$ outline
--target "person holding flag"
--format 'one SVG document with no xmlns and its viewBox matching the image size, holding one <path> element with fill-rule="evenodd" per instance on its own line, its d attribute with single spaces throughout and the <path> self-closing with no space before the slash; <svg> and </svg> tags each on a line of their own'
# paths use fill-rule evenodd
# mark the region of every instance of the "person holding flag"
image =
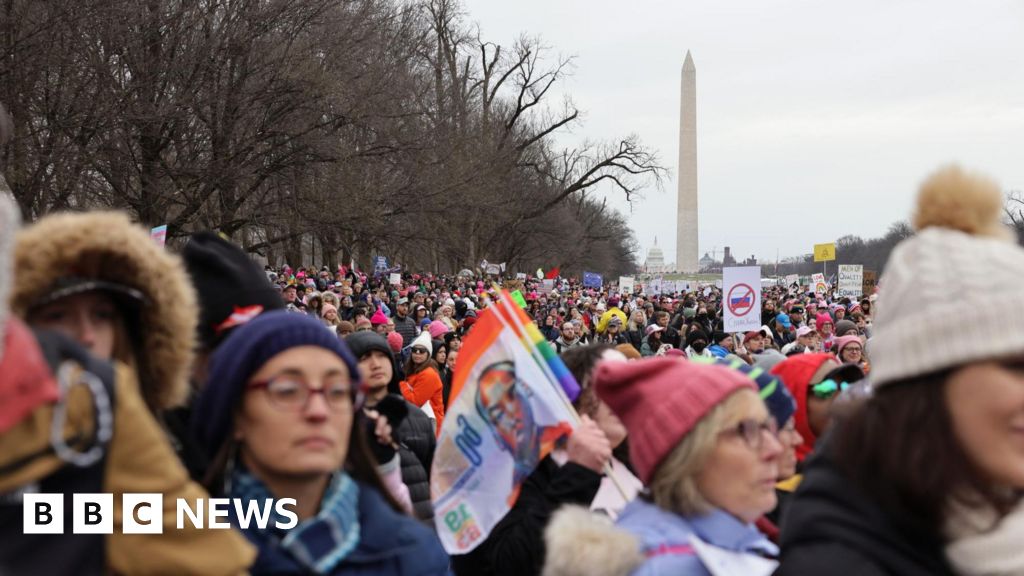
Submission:
<svg viewBox="0 0 1024 576">
<path fill-rule="evenodd" d="M 579 386 L 542 335 L 507 292 L 502 292 L 500 300 L 487 308 L 463 344 L 452 387 L 450 411 L 445 420 L 433 462 L 432 491 L 438 535 L 452 558 L 452 567 L 458 575 L 524 575 L 541 573 L 545 554 L 543 532 L 549 518 L 562 503 L 589 505 L 601 486 L 601 474 L 611 458 L 611 443 L 593 420 L 578 416 L 570 402 L 579 395 Z"/>
</svg>

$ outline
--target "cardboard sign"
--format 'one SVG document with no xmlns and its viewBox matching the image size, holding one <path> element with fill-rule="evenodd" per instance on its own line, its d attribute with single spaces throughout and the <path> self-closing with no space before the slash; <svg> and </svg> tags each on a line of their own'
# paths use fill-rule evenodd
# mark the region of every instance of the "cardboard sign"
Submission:
<svg viewBox="0 0 1024 576">
<path fill-rule="evenodd" d="M 389 276 L 389 283 L 392 285 L 400 285 L 402 281 L 400 273 L 391 273 Z"/>
<path fill-rule="evenodd" d="M 839 297 L 859 298 L 863 290 L 863 265 L 840 265 L 838 268 L 838 293 Z"/>
<path fill-rule="evenodd" d="M 728 267 L 723 269 L 724 328 L 726 332 L 743 332 L 760 329 L 761 323 L 761 269 L 759 265 L 749 267 Z"/>
<path fill-rule="evenodd" d="M 812 285 L 816 294 L 823 295 L 827 294 L 828 288 L 825 282 L 824 274 L 820 273 L 812 274 Z"/>
<path fill-rule="evenodd" d="M 877 285 L 877 281 L 878 279 L 876 271 L 865 270 L 863 273 L 863 283 L 862 294 L 866 296 L 873 294 Z"/>
<path fill-rule="evenodd" d="M 834 243 L 828 243 L 824 244 L 816 244 L 814 247 L 814 261 L 819 262 L 834 261 L 836 255 Z"/>
</svg>

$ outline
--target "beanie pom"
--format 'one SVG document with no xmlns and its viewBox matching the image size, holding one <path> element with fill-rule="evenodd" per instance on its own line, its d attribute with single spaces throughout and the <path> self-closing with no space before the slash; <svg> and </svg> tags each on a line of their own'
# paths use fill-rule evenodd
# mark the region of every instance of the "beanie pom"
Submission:
<svg viewBox="0 0 1024 576">
<path fill-rule="evenodd" d="M 913 224 L 917 232 L 933 226 L 961 231 L 971 235 L 991 237 L 1010 241 L 1014 236 L 1001 221 L 1003 198 L 1000 188 L 993 180 L 983 175 L 966 171 L 954 164 L 940 169 L 927 178 L 921 186 L 918 196 L 916 211 L 913 217 Z"/>
</svg>

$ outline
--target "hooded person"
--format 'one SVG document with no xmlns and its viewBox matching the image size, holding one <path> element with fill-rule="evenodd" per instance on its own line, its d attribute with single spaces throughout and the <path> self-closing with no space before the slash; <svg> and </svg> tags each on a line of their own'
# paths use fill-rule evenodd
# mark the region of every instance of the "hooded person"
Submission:
<svg viewBox="0 0 1024 576">
<path fill-rule="evenodd" d="M 398 446 L 402 480 L 407 487 L 416 517 L 425 521 L 433 520 L 433 512 L 430 491 L 430 473 L 436 441 L 434 427 L 429 417 L 417 406 L 406 401 L 400 394 L 398 366 L 387 340 L 381 335 L 369 331 L 350 335 L 345 340 L 357 361 L 366 385 L 366 406 L 371 409 L 381 405 L 380 411 L 395 403 L 404 406 L 405 415 L 398 426 L 393 428 L 392 435 Z M 386 412 L 390 421 L 397 421 Z"/>
<path fill-rule="evenodd" d="M 610 320 L 614 317 L 620 318 L 620 327 L 625 326 L 628 320 L 627 316 L 619 307 L 620 301 L 618 297 L 613 297 L 608 299 L 607 310 L 602 313 L 597 325 L 596 331 L 599 335 L 604 334 Z M 622 342 L 616 342 L 616 345 Z"/>
<path fill-rule="evenodd" d="M 120 212 L 57 213 L 44 217 L 19 233 L 15 255 L 16 276 L 10 300 L 12 311 L 31 326 L 58 330 L 76 339 L 100 359 L 115 360 L 134 367 L 143 399 L 148 409 L 160 420 L 163 411 L 183 405 L 190 394 L 190 379 L 197 339 L 198 309 L 195 292 L 180 258 L 155 244 L 147 232 Z"/>
<path fill-rule="evenodd" d="M 882 274 L 871 342 L 872 372 L 870 393 L 843 403 L 834 427 L 805 468 L 801 486 L 790 504 L 782 535 L 782 576 L 810 574 L 992 575 L 1024 573 L 1024 556 L 1020 550 L 1024 486 L 1024 453 L 1021 449 L 1024 390 L 1020 367 L 1024 351 L 1024 315 L 1009 312 L 1024 309 L 1024 251 L 1002 221 L 1004 202 L 1000 186 L 986 177 L 951 166 L 931 174 L 920 186 L 913 222 L 916 233 L 895 246 Z M 956 294 L 958 306 L 971 311 L 971 329 L 965 329 L 962 316 L 950 311 L 948 294 Z"/>
<path fill-rule="evenodd" d="M 863 379 L 863 372 L 855 366 L 841 366 L 834 355 L 826 353 L 813 353 L 811 354 L 796 354 L 775 365 L 770 372 L 782 380 L 796 401 L 797 406 L 794 418 L 796 431 L 801 435 L 803 442 L 797 449 L 797 460 L 802 464 L 813 451 L 818 438 L 824 434 L 831 422 L 830 408 L 837 394 L 845 389 L 844 385 L 853 384 Z"/>
<path fill-rule="evenodd" d="M 179 497 L 192 506 L 209 495 L 190 479 L 142 398 L 135 371 L 121 363 L 109 363 L 93 357 L 78 343 L 60 333 L 30 329 L 21 319 L 8 313 L 7 300 L 13 273 L 11 253 L 18 212 L 0 174 L 0 399 L 0 525 L 0 573 L 9 574 L 234 574 L 244 573 L 256 554 L 235 532 L 196 529 L 190 525 L 176 529 L 175 505 Z M 111 534 L 76 534 L 72 525 L 72 493 L 108 493 L 113 495 Z M 29 511 L 23 495 L 32 492 L 63 494 L 66 508 L 61 534 L 23 534 L 23 514 Z M 123 535 L 123 495 L 140 492 L 161 494 L 163 499 L 161 534 Z"/>
</svg>

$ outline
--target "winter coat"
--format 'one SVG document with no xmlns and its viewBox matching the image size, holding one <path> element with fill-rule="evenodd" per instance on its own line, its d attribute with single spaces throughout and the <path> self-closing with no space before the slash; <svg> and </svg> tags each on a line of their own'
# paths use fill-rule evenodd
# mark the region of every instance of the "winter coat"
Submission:
<svg viewBox="0 0 1024 576">
<path fill-rule="evenodd" d="M 443 386 L 438 373 L 433 367 L 428 367 L 408 377 L 400 383 L 401 391 L 406 400 L 419 407 L 429 402 L 436 421 L 436 430 L 435 435 L 439 437 L 445 412 L 443 400 Z"/>
<path fill-rule="evenodd" d="M 584 345 L 580 339 L 578 338 L 571 342 L 566 342 L 562 336 L 560 335 L 552 344 L 557 354 L 560 354 L 569 349 L 580 346 Z"/>
<path fill-rule="evenodd" d="M 394 439 L 399 445 L 399 454 L 401 462 L 401 473 L 402 481 L 408 488 L 415 515 L 419 520 L 433 520 L 433 510 L 430 491 L 430 473 L 433 455 L 436 445 L 435 430 L 429 417 L 419 407 L 407 402 L 408 414 L 394 433 Z"/>
<path fill-rule="evenodd" d="M 777 554 L 779 550 L 751 525 L 745 524 L 724 511 L 715 510 L 703 516 L 688 518 L 664 510 L 641 497 L 628 504 L 614 527 L 602 527 L 600 519 L 592 515 L 588 516 L 569 510 L 558 513 L 546 535 L 550 550 L 544 576 L 607 576 L 712 575 L 693 539 L 738 555 L 745 561 L 758 565 L 760 570 L 738 571 L 719 566 L 716 574 L 754 574 L 768 576 L 776 564 L 766 558 Z"/>
<path fill-rule="evenodd" d="M 199 309 L 194 289 L 179 257 L 155 244 L 146 231 L 120 212 L 58 213 L 47 216 L 19 232 L 15 252 L 15 274 L 10 301 L 12 312 L 24 319 L 40 298 L 53 292 L 59 279 L 67 275 L 104 280 L 136 289 L 145 297 L 145 304 L 141 308 L 138 333 L 132 335 L 138 348 L 135 364 L 138 382 L 146 405 L 153 413 L 182 405 L 189 394 L 189 381 L 196 344 Z"/>
<path fill-rule="evenodd" d="M 809 460 L 799 487 L 788 505 L 782 527 L 781 541 L 782 557 L 778 576 L 802 576 L 810 574 L 828 574 L 832 576 L 941 576 L 953 574 L 944 557 L 942 543 L 931 536 L 910 533 L 897 527 L 900 522 L 855 488 L 831 460 L 826 442 L 815 456 Z"/>
<path fill-rule="evenodd" d="M 395 331 L 399 333 L 403 339 L 403 347 L 408 347 L 416 337 L 419 331 L 414 319 L 410 316 L 406 316 L 401 318 L 396 315 L 393 319 L 395 326 Z"/>
<path fill-rule="evenodd" d="M 330 575 L 361 576 L 442 576 L 448 574 L 448 558 L 436 536 L 430 529 L 415 520 L 392 509 L 377 491 L 368 485 L 359 483 L 358 513 L 360 528 L 359 541 L 354 550 L 331 571 Z M 309 574 L 279 547 L 263 545 L 250 572 L 253 576 L 266 575 L 284 576 Z M 260 542 L 243 530 L 244 534 L 254 542 Z"/>
<path fill-rule="evenodd" d="M 560 329 L 556 326 L 547 326 L 545 325 L 540 328 L 541 335 L 542 334 L 548 342 L 553 342 L 559 338 L 560 338 Z"/>
<path fill-rule="evenodd" d="M 643 329 L 638 329 L 636 330 L 630 330 L 625 333 L 625 335 L 629 343 L 640 353 L 642 347 L 643 341 L 645 337 Z"/>
<path fill-rule="evenodd" d="M 640 352 L 642 357 L 648 357 L 655 356 L 657 352 L 661 347 L 662 343 L 659 341 L 652 346 L 649 336 L 644 338 L 641 347 Z"/>
<path fill-rule="evenodd" d="M 452 556 L 452 566 L 458 576 L 528 576 L 540 574 L 545 556 L 544 529 L 559 506 L 567 504 L 589 505 L 599 490 L 601 475 L 571 461 L 560 467 L 549 454 L 523 483 L 518 498 L 512 508 L 494 528 L 486 540 L 467 555 Z"/>
<path fill-rule="evenodd" d="M 53 574 L 78 574 L 99 573 L 97 562 L 112 574 L 242 574 L 255 556 L 255 551 L 236 531 L 196 529 L 186 522 L 186 529 L 176 529 L 176 500 L 185 498 L 194 509 L 197 500 L 210 498 L 204 489 L 192 481 L 168 444 L 165 436 L 143 402 L 133 371 L 122 365 L 112 365 L 92 359 L 79 345 L 58 334 L 39 333 L 39 341 L 48 360 L 39 362 L 51 376 L 32 376 L 29 388 L 21 381 L 20 394 L 35 394 L 35 388 L 60 379 L 45 363 L 72 366 L 66 377 L 80 383 L 86 373 L 99 379 L 101 388 L 111 395 L 113 436 L 107 445 L 81 442 L 83 432 L 97 430 L 97 413 L 104 413 L 86 386 L 74 386 L 65 398 L 65 439 L 76 452 L 99 446 L 103 465 L 98 471 L 65 463 L 51 448 L 50 427 L 57 416 L 56 403 L 49 401 L 35 404 L 30 411 L 14 416 L 7 411 L 20 405 L 19 399 L 8 394 L 5 377 L 24 377 L 31 373 L 26 367 L 12 368 L 8 361 L 30 358 L 30 349 L 8 347 L 0 365 L 0 395 L 7 400 L 0 404 L 0 431 L 0 502 L 12 502 L 11 495 L 33 485 L 42 491 L 113 493 L 113 534 L 97 536 L 91 550 L 83 550 L 81 544 L 90 542 L 91 535 L 71 535 L 64 542 L 56 535 L 40 542 L 29 535 L 21 535 L 20 504 L 17 523 L 1 522 L 4 526 L 17 527 L 17 535 L 0 534 L 0 558 L 8 558 L 9 547 L 14 545 L 16 556 L 31 563 L 13 568 L 0 560 L 0 573 Z M 122 495 L 126 493 L 163 493 L 163 534 L 122 534 Z M 65 522 L 70 535 L 70 509 L 65 507 Z M 20 334 L 32 334 L 22 327 Z"/>
</svg>

